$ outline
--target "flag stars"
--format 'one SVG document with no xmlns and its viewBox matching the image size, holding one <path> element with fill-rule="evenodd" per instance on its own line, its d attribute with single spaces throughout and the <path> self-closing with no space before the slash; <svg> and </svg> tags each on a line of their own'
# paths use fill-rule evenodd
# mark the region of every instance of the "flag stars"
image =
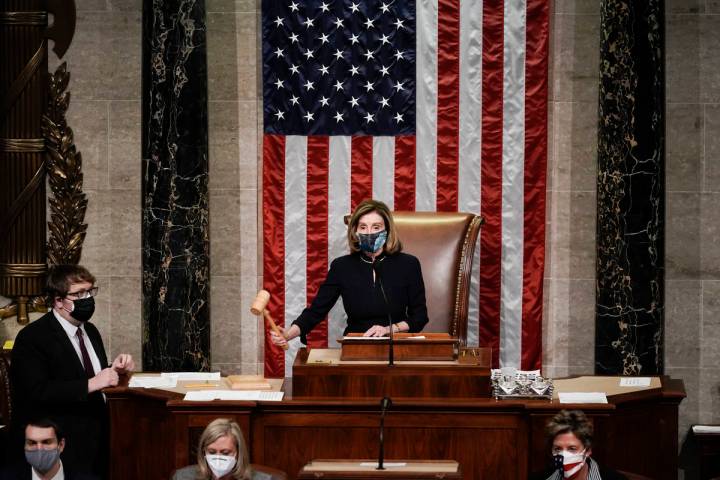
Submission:
<svg viewBox="0 0 720 480">
<path fill-rule="evenodd" d="M 402 85 L 406 82 L 401 82 L 397 81 L 396 84 L 391 87 L 396 89 L 396 92 L 404 91 L 405 89 Z"/>
<path fill-rule="evenodd" d="M 314 114 L 309 111 L 303 116 L 308 123 L 312 120 L 314 120 Z"/>
<path fill-rule="evenodd" d="M 324 2 L 320 5 L 319 9 L 320 8 L 322 12 L 328 12 L 329 10 L 329 4 L 328 4 L 325 2 Z"/>
<path fill-rule="evenodd" d="M 327 107 L 328 106 L 329 98 L 327 98 L 324 96 L 323 95 L 319 101 L 323 107 Z"/>
<path fill-rule="evenodd" d="M 314 27 L 314 19 L 313 19 L 309 17 L 304 21 L 300 23 L 302 23 L 309 29 L 310 27 Z"/>
<path fill-rule="evenodd" d="M 383 14 L 384 13 L 388 13 L 390 6 L 389 8 L 389 4 L 383 3 L 382 4 L 380 8 Z"/>
<path fill-rule="evenodd" d="M 349 101 L 349 102 L 351 105 L 351 107 L 357 107 L 359 103 L 359 99 L 354 97 L 355 96 L 351 96 L 351 98 Z"/>
<path fill-rule="evenodd" d="M 303 54 L 306 58 L 308 61 L 310 58 L 314 58 L 314 53 L 311 49 L 307 49 Z"/>
<path fill-rule="evenodd" d="M 383 77 L 389 74 L 389 69 L 390 67 L 385 66 L 381 65 L 381 67 L 380 72 Z"/>
<path fill-rule="evenodd" d="M 319 69 L 318 69 L 322 76 L 323 75 L 327 75 L 329 72 L 329 67 L 325 66 L 326 65 L 321 65 Z"/>
<path fill-rule="evenodd" d="M 359 35 L 355 34 L 351 34 L 350 39 L 351 44 L 354 45 L 357 43 L 359 43 Z"/>
<path fill-rule="evenodd" d="M 293 12 L 297 12 L 298 10 L 299 5 L 295 2 L 293 1 L 289 6 L 289 7 Z"/>
<path fill-rule="evenodd" d="M 343 58 L 343 53 L 341 50 L 337 49 L 334 55 L 336 60 L 339 60 Z"/>
<path fill-rule="evenodd" d="M 355 76 L 355 75 L 359 74 L 359 69 L 357 66 L 353 65 L 351 65 L 350 70 L 351 76 Z"/>
<path fill-rule="evenodd" d="M 381 41 L 383 45 L 391 43 L 388 35 L 384 34 L 380 37 L 380 41 Z"/>
<path fill-rule="evenodd" d="M 289 38 L 290 38 L 291 43 L 296 43 L 300 40 L 298 40 L 298 36 L 296 33 L 292 33 Z"/>
<path fill-rule="evenodd" d="M 364 118 L 367 124 L 374 122 L 374 115 L 373 115 L 369 112 L 368 111 Z"/>
<path fill-rule="evenodd" d="M 343 84 L 344 83 L 338 80 L 337 80 L 334 86 L 334 87 L 336 90 L 337 91 L 344 91 Z"/>
<path fill-rule="evenodd" d="M 344 119 L 342 114 L 338 111 L 338 113 L 337 111 L 334 117 L 336 122 L 336 123 L 343 122 L 344 122 Z"/>
<path fill-rule="evenodd" d="M 396 53 L 393 55 L 397 61 L 404 59 L 404 52 L 400 51 L 401 50 L 396 50 Z"/>
<path fill-rule="evenodd" d="M 275 53 L 276 57 L 284 57 L 284 51 L 280 48 L 278 47 L 274 53 Z"/>
<path fill-rule="evenodd" d="M 367 50 L 363 55 L 366 59 L 366 61 L 369 61 L 373 59 L 375 53 L 371 50 Z"/>
<path fill-rule="evenodd" d="M 368 30 L 372 28 L 374 28 L 374 20 L 372 20 L 369 16 L 364 23 L 366 29 Z"/>
<path fill-rule="evenodd" d="M 359 4 L 353 3 L 349 7 L 352 13 L 357 13 L 359 10 Z"/>
<path fill-rule="evenodd" d="M 368 80 L 364 86 L 363 86 L 366 90 L 367 94 L 368 93 L 374 89 L 373 83 L 369 81 Z"/>
<path fill-rule="evenodd" d="M 336 29 L 344 27 L 343 26 L 343 20 L 342 20 L 337 17 L 336 18 L 334 22 L 333 22 L 335 26 Z"/>
<path fill-rule="evenodd" d="M 280 89 L 284 87 L 284 82 L 278 78 L 275 83 L 276 89 Z"/>
<path fill-rule="evenodd" d="M 403 115 L 398 112 L 395 116 L 394 119 L 398 124 L 403 122 Z"/>
<path fill-rule="evenodd" d="M 405 28 L 404 23 L 404 21 L 398 18 L 394 24 L 396 28 L 396 30 L 398 30 L 402 28 Z"/>
<path fill-rule="evenodd" d="M 330 36 L 324 33 L 318 38 L 323 45 L 328 42 L 329 37 Z"/>
<path fill-rule="evenodd" d="M 291 74 L 291 75 L 295 74 L 299 74 L 299 66 L 293 64 L 290 68 Z"/>
<path fill-rule="evenodd" d="M 274 115 L 277 117 L 277 121 L 285 119 L 284 118 L 284 111 L 278 110 Z"/>
<path fill-rule="evenodd" d="M 299 102 L 299 98 L 297 96 L 293 95 L 290 99 L 290 101 L 294 106 L 298 104 Z"/>
<path fill-rule="evenodd" d="M 382 97 L 381 98 L 380 102 L 381 106 L 380 108 L 390 107 L 389 106 L 389 99 Z"/>
<path fill-rule="evenodd" d="M 304 85 L 306 91 L 313 90 L 314 90 L 314 83 L 309 80 L 308 79 Z"/>
<path fill-rule="evenodd" d="M 283 25 L 284 19 L 278 16 L 273 22 L 274 24 L 275 22 L 276 27 L 279 27 Z"/>
</svg>

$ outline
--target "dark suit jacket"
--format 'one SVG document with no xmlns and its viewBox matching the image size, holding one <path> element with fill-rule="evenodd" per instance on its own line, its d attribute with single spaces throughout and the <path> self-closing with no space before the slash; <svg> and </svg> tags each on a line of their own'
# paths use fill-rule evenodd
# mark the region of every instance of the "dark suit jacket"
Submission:
<svg viewBox="0 0 720 480">
<path fill-rule="evenodd" d="M 27 464 L 4 468 L 0 472 L 0 480 L 31 480 L 32 476 L 31 467 Z M 63 466 L 64 476 L 65 480 L 98 480 L 99 477 L 90 474 L 74 473 L 66 469 L 64 463 Z"/>
<path fill-rule="evenodd" d="M 104 398 L 99 391 L 88 395 L 87 378 L 81 362 L 70 340 L 51 311 L 42 317 L 23 328 L 18 334 L 12 351 L 10 376 L 12 385 L 13 421 L 18 459 L 22 453 L 22 440 L 24 436 L 24 426 L 29 420 L 47 417 L 58 422 L 65 432 L 66 446 L 62 456 L 64 464 L 71 470 L 75 469 L 92 471 L 103 476 L 106 466 L 107 444 L 107 410 Z M 101 337 L 96 327 L 90 323 L 85 323 L 86 338 L 91 342 L 103 369 L 109 365 Z"/>
</svg>

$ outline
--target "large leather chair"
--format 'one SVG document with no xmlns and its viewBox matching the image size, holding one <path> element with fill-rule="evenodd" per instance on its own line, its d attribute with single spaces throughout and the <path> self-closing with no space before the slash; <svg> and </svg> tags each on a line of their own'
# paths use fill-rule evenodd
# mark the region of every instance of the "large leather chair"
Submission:
<svg viewBox="0 0 720 480">
<path fill-rule="evenodd" d="M 421 212 L 395 211 L 393 217 L 404 251 L 417 257 L 420 261 L 425 285 L 429 322 L 423 330 L 427 332 L 447 332 L 459 338 L 462 344 L 466 343 L 467 336 L 468 310 L 472 262 L 478 236 L 483 219 L 475 214 L 456 212 Z M 350 221 L 347 215 L 345 222 Z"/>
</svg>

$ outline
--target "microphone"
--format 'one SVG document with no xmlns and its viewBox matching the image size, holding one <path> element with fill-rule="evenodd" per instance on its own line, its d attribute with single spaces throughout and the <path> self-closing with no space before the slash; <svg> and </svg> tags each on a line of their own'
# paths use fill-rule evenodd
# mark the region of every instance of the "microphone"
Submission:
<svg viewBox="0 0 720 480">
<path fill-rule="evenodd" d="M 385 305 L 388 319 L 389 337 L 388 366 L 394 366 L 394 339 L 393 326 L 389 303 L 383 286 L 380 263 L 373 260 L 372 267 L 376 277 Z"/>
<path fill-rule="evenodd" d="M 377 470 L 385 470 L 383 462 L 384 462 L 384 419 L 387 408 L 388 410 L 392 405 L 392 400 L 388 397 L 383 397 L 380 402 L 381 410 L 380 428 L 379 435 L 379 450 L 378 465 Z"/>
</svg>

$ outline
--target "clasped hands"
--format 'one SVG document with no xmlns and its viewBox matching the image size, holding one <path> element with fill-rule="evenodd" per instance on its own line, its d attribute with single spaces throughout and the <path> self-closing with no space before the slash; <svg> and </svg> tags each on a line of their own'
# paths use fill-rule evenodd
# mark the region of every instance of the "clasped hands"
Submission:
<svg viewBox="0 0 720 480">
<path fill-rule="evenodd" d="M 282 327 L 277 327 L 282 333 L 282 335 L 277 334 L 276 332 L 271 330 L 270 333 L 272 343 L 279 346 L 287 345 L 288 341 L 300 335 L 300 328 L 296 325 L 292 325 L 287 330 Z M 362 335 L 366 337 L 379 337 L 388 336 L 390 332 L 389 327 L 380 325 L 374 325 Z M 394 325 L 394 332 L 398 332 L 400 330 Z"/>
<path fill-rule="evenodd" d="M 117 386 L 119 381 L 119 375 L 129 373 L 133 371 L 135 367 L 134 361 L 131 355 L 122 353 L 118 355 L 113 362 L 111 367 L 103 369 L 96 375 L 88 380 L 88 393 L 103 389 L 103 388 Z"/>
</svg>

